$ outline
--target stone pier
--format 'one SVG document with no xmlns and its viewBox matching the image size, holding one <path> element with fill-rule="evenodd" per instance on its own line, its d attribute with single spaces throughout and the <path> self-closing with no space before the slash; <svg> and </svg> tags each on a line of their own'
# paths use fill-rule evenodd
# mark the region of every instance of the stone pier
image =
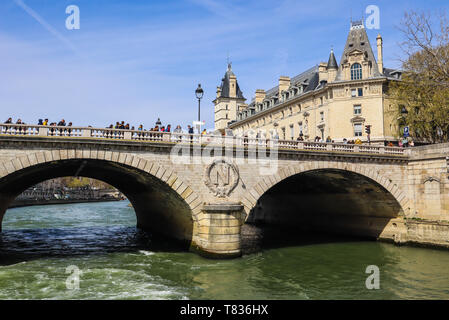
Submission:
<svg viewBox="0 0 449 320">
<path fill-rule="evenodd" d="M 204 256 L 212 258 L 233 258 L 241 256 L 241 228 L 245 220 L 246 216 L 243 211 L 243 205 L 232 203 L 221 203 L 217 204 L 206 204 L 202 206 L 202 211 L 194 228 L 194 234 L 191 249 Z"/>
</svg>

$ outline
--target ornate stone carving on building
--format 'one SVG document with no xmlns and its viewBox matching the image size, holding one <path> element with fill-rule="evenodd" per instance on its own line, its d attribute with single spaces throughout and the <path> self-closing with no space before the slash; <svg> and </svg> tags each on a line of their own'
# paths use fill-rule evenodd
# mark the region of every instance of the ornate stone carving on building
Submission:
<svg viewBox="0 0 449 320">
<path fill-rule="evenodd" d="M 224 159 L 219 159 L 210 164 L 206 169 L 205 179 L 205 183 L 214 194 L 214 195 L 222 198 L 230 195 L 237 185 L 239 181 L 239 172 L 237 167 L 233 164 L 228 162 Z"/>
</svg>

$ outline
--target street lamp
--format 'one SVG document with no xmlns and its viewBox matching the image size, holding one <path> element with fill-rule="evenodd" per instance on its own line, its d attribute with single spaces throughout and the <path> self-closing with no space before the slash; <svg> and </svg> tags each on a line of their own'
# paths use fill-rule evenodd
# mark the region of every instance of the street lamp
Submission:
<svg viewBox="0 0 449 320">
<path fill-rule="evenodd" d="M 198 84 L 198 87 L 195 92 L 196 96 L 198 100 L 198 122 L 200 122 L 200 100 L 202 99 L 204 92 L 202 88 L 201 89 L 201 84 Z M 198 123 L 198 128 L 199 132 L 197 133 L 200 133 L 200 126 Z"/>
</svg>

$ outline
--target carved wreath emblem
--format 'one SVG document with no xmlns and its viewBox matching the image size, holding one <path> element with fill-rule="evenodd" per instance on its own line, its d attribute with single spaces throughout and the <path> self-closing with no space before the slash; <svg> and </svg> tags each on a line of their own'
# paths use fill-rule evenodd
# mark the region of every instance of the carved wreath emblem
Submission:
<svg viewBox="0 0 449 320">
<path fill-rule="evenodd" d="M 230 163 L 223 159 L 219 159 L 214 161 L 207 167 L 205 176 L 206 178 L 205 183 L 214 194 L 216 196 L 221 197 L 225 197 L 230 195 L 237 185 L 239 181 L 239 175 L 238 168 L 234 164 Z"/>
</svg>

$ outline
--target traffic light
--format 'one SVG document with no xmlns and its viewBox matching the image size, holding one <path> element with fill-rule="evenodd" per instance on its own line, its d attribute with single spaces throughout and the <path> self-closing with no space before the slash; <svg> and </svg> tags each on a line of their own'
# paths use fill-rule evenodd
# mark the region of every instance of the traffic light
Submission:
<svg viewBox="0 0 449 320">
<path fill-rule="evenodd" d="M 367 125 L 366 124 L 365 129 L 366 134 L 370 134 L 371 132 L 371 125 Z"/>
</svg>

